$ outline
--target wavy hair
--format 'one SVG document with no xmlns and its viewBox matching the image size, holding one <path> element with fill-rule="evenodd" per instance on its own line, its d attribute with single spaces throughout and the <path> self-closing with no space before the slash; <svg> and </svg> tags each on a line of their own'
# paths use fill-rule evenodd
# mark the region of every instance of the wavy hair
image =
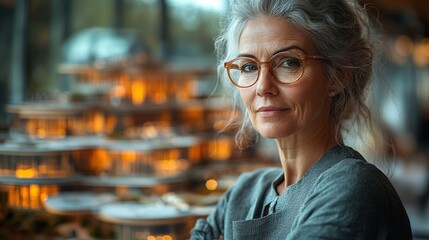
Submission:
<svg viewBox="0 0 429 240">
<path fill-rule="evenodd" d="M 307 34 L 321 55 L 329 60 L 324 62 L 324 70 L 328 78 L 342 90 L 333 97 L 330 112 L 330 118 L 335 125 L 336 135 L 342 137 L 342 133 L 356 123 L 363 123 L 371 128 L 371 113 L 365 102 L 365 93 L 371 81 L 374 56 L 374 36 L 368 15 L 365 9 L 355 1 L 342 0 L 247 0 L 231 0 L 228 14 L 223 18 L 222 25 L 223 29 L 215 44 L 219 62 L 218 69 L 218 75 L 223 85 L 224 89 L 233 95 L 234 106 L 243 112 L 243 118 L 230 120 L 228 126 L 237 126 L 236 143 L 241 148 L 249 147 L 249 139 L 255 139 L 258 135 L 252 126 L 248 115 L 239 95 L 239 90 L 230 83 L 226 72 L 222 63 L 237 56 L 239 39 L 245 25 L 249 20 L 263 16 L 279 17 L 287 20 Z M 343 139 L 337 139 L 339 143 Z"/>
</svg>

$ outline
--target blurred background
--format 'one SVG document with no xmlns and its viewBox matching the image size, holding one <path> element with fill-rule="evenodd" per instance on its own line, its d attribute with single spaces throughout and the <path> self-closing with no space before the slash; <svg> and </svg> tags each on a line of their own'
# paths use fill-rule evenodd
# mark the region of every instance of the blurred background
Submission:
<svg viewBox="0 0 429 240">
<path fill-rule="evenodd" d="M 238 115 L 221 96 L 222 88 L 217 86 L 215 57 L 213 43 L 220 30 L 219 19 L 226 13 L 227 0 L 0 0 L 0 239 L 140 239 L 155 240 L 186 239 L 196 219 L 207 215 L 219 197 L 234 181 L 240 173 L 267 166 L 279 165 L 270 142 L 259 142 L 251 148 L 242 151 L 234 147 L 234 128 L 224 129 L 225 121 Z M 362 0 L 372 17 L 381 23 L 380 33 L 381 39 L 374 83 L 368 97 L 369 104 L 377 114 L 376 130 L 388 145 L 383 153 L 373 153 L 371 147 L 378 139 L 367 139 L 361 151 L 388 174 L 405 204 L 410 218 L 415 239 L 429 239 L 429 13 L 429 2 L 425 0 Z M 391 162 L 376 161 L 379 157 L 392 152 L 391 146 L 396 154 Z"/>
</svg>

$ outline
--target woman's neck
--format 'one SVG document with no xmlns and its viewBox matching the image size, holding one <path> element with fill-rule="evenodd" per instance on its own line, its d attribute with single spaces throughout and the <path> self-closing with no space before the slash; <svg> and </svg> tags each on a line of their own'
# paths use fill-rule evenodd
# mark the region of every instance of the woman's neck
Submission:
<svg viewBox="0 0 429 240">
<path fill-rule="evenodd" d="M 311 137 L 307 137 L 297 134 L 281 139 L 276 139 L 280 159 L 284 173 L 284 182 L 277 187 L 278 194 L 282 194 L 285 188 L 298 181 L 328 150 L 338 144 L 337 139 L 331 127 L 319 130 L 321 131 L 312 133 Z"/>
</svg>

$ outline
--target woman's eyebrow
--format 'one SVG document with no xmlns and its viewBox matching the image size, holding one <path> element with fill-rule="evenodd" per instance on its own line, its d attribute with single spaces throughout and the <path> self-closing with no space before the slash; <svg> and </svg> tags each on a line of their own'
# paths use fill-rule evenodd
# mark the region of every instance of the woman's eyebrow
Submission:
<svg viewBox="0 0 429 240">
<path fill-rule="evenodd" d="M 291 50 L 295 50 L 296 49 L 302 51 L 304 53 L 305 53 L 304 49 L 301 48 L 301 47 L 294 45 L 290 45 L 292 46 L 289 46 L 285 48 L 280 49 L 275 51 L 272 55 L 273 56 L 281 52 L 286 52 Z M 257 59 L 257 57 L 251 54 L 241 53 L 243 54 L 239 54 L 238 57 L 246 57 L 253 58 Z"/>
<path fill-rule="evenodd" d="M 295 45 L 291 45 L 291 46 L 284 48 L 278 50 L 273 53 L 272 56 L 273 56 L 281 52 L 284 52 L 297 49 L 298 50 L 303 51 L 301 52 L 305 53 L 304 49 L 303 49 L 300 47 Z"/>
<path fill-rule="evenodd" d="M 243 54 L 238 54 L 237 58 L 238 57 L 246 57 L 253 58 L 257 59 L 257 57 L 251 54 L 241 53 Z"/>
</svg>

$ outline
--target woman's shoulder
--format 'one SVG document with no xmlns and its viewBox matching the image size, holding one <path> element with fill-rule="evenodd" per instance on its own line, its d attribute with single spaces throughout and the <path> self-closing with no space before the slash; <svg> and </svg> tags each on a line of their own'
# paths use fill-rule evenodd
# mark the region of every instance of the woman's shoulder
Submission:
<svg viewBox="0 0 429 240">
<path fill-rule="evenodd" d="M 319 176 L 313 188 L 313 193 L 317 192 L 322 193 L 339 198 L 345 198 L 342 200 L 350 200 L 349 204 L 352 203 L 359 204 L 366 202 L 365 206 L 371 202 L 375 205 L 390 207 L 394 205 L 402 205 L 400 198 L 391 182 L 385 174 L 376 166 L 360 158 L 345 158 L 334 165 Z M 356 199 L 365 200 L 360 202 Z"/>
<path fill-rule="evenodd" d="M 385 174 L 374 165 L 365 161 L 364 159 L 351 157 L 343 159 L 322 173 L 316 181 L 303 206 L 301 216 L 309 216 L 313 213 L 319 211 L 321 215 L 328 213 L 332 214 L 334 220 L 339 216 L 341 217 L 341 223 L 347 226 L 351 226 L 356 233 L 377 232 L 379 228 L 385 228 L 383 233 L 388 235 L 387 239 L 409 239 L 410 231 L 409 221 L 405 210 L 399 196 L 390 181 Z M 397 236 L 405 236 L 402 238 Z"/>
<path fill-rule="evenodd" d="M 370 183 L 374 184 L 379 183 L 382 185 L 391 185 L 389 180 L 387 177 L 379 168 L 363 159 L 357 158 L 345 158 L 337 163 L 327 170 L 320 176 L 321 178 L 334 180 L 334 184 L 340 184 L 338 185 L 346 184 L 350 187 L 350 184 L 354 185 L 363 185 L 367 188 L 366 183 Z"/>
<path fill-rule="evenodd" d="M 345 158 L 324 171 L 315 182 L 310 192 L 302 203 L 300 211 L 294 225 L 292 235 L 298 239 L 308 236 L 329 236 L 333 238 L 344 239 L 411 239 L 410 223 L 402 202 L 388 179 L 375 165 L 371 164 L 360 158 Z"/>
</svg>

